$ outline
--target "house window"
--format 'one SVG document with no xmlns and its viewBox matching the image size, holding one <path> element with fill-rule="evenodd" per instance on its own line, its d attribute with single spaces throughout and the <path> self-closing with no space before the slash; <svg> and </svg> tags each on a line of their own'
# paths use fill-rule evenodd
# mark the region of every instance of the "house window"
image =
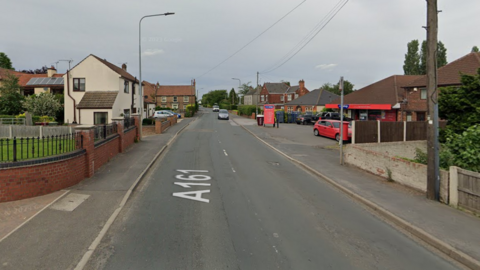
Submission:
<svg viewBox="0 0 480 270">
<path fill-rule="evenodd" d="M 298 98 L 298 94 L 295 94 L 295 99 Z"/>
<path fill-rule="evenodd" d="M 424 112 L 417 112 L 417 121 L 425 121 L 426 119 L 426 113 Z"/>
<path fill-rule="evenodd" d="M 85 91 L 85 78 L 73 78 L 73 91 Z"/>
<path fill-rule="evenodd" d="M 178 102 L 178 99 L 175 95 L 173 98 L 173 102 Z"/>
<path fill-rule="evenodd" d="M 411 112 L 407 112 L 406 120 L 408 121 L 412 121 L 412 113 Z"/>
<path fill-rule="evenodd" d="M 124 109 L 124 116 L 125 118 L 129 118 L 130 116 L 130 110 L 128 109 Z"/>
<path fill-rule="evenodd" d="M 284 101 L 284 97 L 283 94 L 280 98 L 281 101 Z"/>
<path fill-rule="evenodd" d="M 167 97 L 166 96 L 162 96 L 161 99 L 162 102 L 167 102 Z"/>
<path fill-rule="evenodd" d="M 421 89 L 420 90 L 420 98 L 423 100 L 427 99 L 427 89 L 423 88 Z"/>
<path fill-rule="evenodd" d="M 292 100 L 292 95 L 288 95 L 287 100 L 290 101 Z"/>
<path fill-rule="evenodd" d="M 284 106 L 281 106 L 281 110 L 284 110 Z"/>
<path fill-rule="evenodd" d="M 126 79 L 124 82 L 124 93 L 129 93 L 129 83 Z"/>
<path fill-rule="evenodd" d="M 265 96 L 263 95 L 261 95 L 261 102 L 265 101 Z"/>
<path fill-rule="evenodd" d="M 183 109 L 186 110 L 187 105 L 183 105 Z"/>
<path fill-rule="evenodd" d="M 189 102 L 189 97 L 188 96 L 184 96 L 183 98 L 183 102 Z"/>
<path fill-rule="evenodd" d="M 178 110 L 178 104 L 172 104 L 172 108 L 176 110 L 177 108 Z"/>
<path fill-rule="evenodd" d="M 94 112 L 94 124 L 97 125 L 103 124 L 107 124 L 108 113 L 106 112 Z"/>
</svg>

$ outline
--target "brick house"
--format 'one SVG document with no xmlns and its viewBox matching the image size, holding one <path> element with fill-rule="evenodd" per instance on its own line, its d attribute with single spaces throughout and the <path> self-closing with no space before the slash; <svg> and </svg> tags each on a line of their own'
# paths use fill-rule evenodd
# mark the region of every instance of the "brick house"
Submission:
<svg viewBox="0 0 480 270">
<path fill-rule="evenodd" d="M 286 104 L 286 108 L 288 112 L 299 111 L 303 113 L 308 112 L 320 112 L 325 106 L 327 104 L 338 98 L 339 96 L 326 90 L 322 89 L 315 89 L 308 93 L 287 103 Z"/>
<path fill-rule="evenodd" d="M 18 78 L 18 82 L 21 87 L 21 91 L 23 95 L 28 96 L 34 94 L 47 93 L 60 94 L 64 94 L 64 83 L 63 74 L 57 74 L 56 70 L 53 66 L 48 68 L 46 74 L 34 74 L 24 73 L 6 69 L 0 68 L 0 87 L 1 85 L 1 81 L 9 74 L 16 76 Z"/>
<path fill-rule="evenodd" d="M 427 84 L 427 77 L 425 74 L 404 87 L 404 102 L 401 106 L 402 112 L 403 112 L 399 119 L 404 119 L 408 121 L 425 121 L 428 117 Z M 477 71 L 480 67 L 480 53 L 472 52 L 438 69 L 437 74 L 437 83 L 438 87 L 459 86 L 461 85 L 461 74 L 476 75 Z"/>
<path fill-rule="evenodd" d="M 275 105 L 275 109 L 285 109 L 285 104 L 295 99 L 308 93 L 309 91 L 305 86 L 304 80 L 300 80 L 298 86 L 290 86 L 287 84 L 282 82 L 280 83 L 264 83 L 264 84 L 260 92 L 260 97 L 259 103 L 260 105 L 267 104 L 271 104 Z"/>
<path fill-rule="evenodd" d="M 403 87 L 422 77 L 418 75 L 394 75 L 374 83 L 344 96 L 344 105 L 348 105 L 348 109 L 344 112 L 350 117 L 357 120 L 369 120 L 392 121 L 403 121 L 401 117 L 401 106 L 400 106 L 404 99 L 403 94 Z M 326 108 L 334 109 L 338 109 L 341 101 L 340 102 L 340 96 L 331 103 L 325 105 Z"/>
<path fill-rule="evenodd" d="M 186 109 L 187 105 L 195 104 L 196 97 L 195 95 L 196 91 L 195 80 L 192 80 L 191 85 L 161 85 L 158 87 L 156 105 L 162 107 L 168 107 L 173 109 L 182 112 Z"/>
</svg>

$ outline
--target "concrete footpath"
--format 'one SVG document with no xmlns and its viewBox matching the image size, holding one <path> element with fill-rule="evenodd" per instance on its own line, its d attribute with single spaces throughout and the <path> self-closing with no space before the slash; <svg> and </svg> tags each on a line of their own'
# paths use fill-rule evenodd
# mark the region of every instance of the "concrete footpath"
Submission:
<svg viewBox="0 0 480 270">
<path fill-rule="evenodd" d="M 0 269 L 74 269 L 85 256 L 86 252 L 90 250 L 94 241 L 108 226 L 112 218 L 119 210 L 136 184 L 154 161 L 168 144 L 180 131 L 191 123 L 196 118 L 186 118 L 159 135 L 145 136 L 142 141 L 133 145 L 107 163 L 92 177 L 84 180 L 78 184 L 67 189 L 43 196 L 11 202 L 0 203 Z"/>
<path fill-rule="evenodd" d="M 236 116 L 231 119 L 261 140 L 309 171 L 323 178 L 358 201 L 367 206 L 381 217 L 438 249 L 446 255 L 472 269 L 480 269 L 480 218 L 453 208 L 441 203 L 427 200 L 425 194 L 410 189 L 365 172 L 354 167 L 340 165 L 339 158 L 339 151 L 334 140 L 313 136 L 313 126 L 298 126 L 294 124 L 280 124 L 279 128 L 257 126 L 256 121 Z"/>
</svg>

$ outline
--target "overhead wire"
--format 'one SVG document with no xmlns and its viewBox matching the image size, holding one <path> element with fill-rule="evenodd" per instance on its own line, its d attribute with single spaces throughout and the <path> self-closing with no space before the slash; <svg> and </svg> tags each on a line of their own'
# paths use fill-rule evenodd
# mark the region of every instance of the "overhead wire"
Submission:
<svg viewBox="0 0 480 270">
<path fill-rule="evenodd" d="M 348 2 L 350 0 L 340 0 L 335 6 L 308 34 L 296 45 L 273 66 L 261 72 L 262 73 L 268 73 L 273 71 L 281 67 L 295 56 L 307 45 L 320 33 L 338 13 Z M 286 60 L 281 61 L 285 58 Z M 294 53 L 290 55 L 293 51 Z M 295 49 L 298 48 L 300 49 Z"/>
<path fill-rule="evenodd" d="M 225 59 L 215 66 L 208 70 L 208 71 L 197 77 L 196 76 L 197 79 L 200 78 L 209 73 L 228 60 L 234 56 L 245 48 L 261 36 L 282 20 L 299 7 L 305 2 L 307 1 L 305 0 L 302 1 L 302 2 L 292 9 L 278 20 L 273 24 L 263 31 L 258 35 L 239 49 L 236 51 L 231 55 Z"/>
</svg>

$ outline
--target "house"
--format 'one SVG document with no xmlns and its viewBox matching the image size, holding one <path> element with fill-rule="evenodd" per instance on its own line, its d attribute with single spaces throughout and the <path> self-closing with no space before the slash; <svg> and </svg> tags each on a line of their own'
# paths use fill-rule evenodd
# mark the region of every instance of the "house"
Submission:
<svg viewBox="0 0 480 270">
<path fill-rule="evenodd" d="M 401 108 L 400 104 L 404 101 L 403 92 L 403 87 L 420 78 L 422 76 L 414 75 L 394 75 L 374 83 L 344 96 L 344 106 L 348 106 L 345 113 L 350 117 L 357 120 L 370 120 L 393 121 L 401 121 Z M 326 104 L 325 108 L 335 109 L 339 109 L 340 105 L 340 98 L 336 98 L 333 102 Z"/>
<path fill-rule="evenodd" d="M 285 109 L 285 105 L 286 103 L 306 94 L 310 91 L 305 88 L 305 84 L 304 80 L 300 80 L 298 86 L 290 86 L 287 84 L 282 82 L 280 83 L 264 83 L 264 84 L 260 92 L 260 99 L 259 104 L 274 104 L 276 109 Z"/>
<path fill-rule="evenodd" d="M 404 87 L 404 102 L 402 105 L 402 114 L 400 119 L 405 119 L 408 121 L 425 121 L 428 117 L 427 82 L 427 76 L 425 75 L 412 82 Z M 461 85 L 461 74 L 476 75 L 477 71 L 480 67 L 480 53 L 476 52 L 472 52 L 438 69 L 437 74 L 437 83 L 438 87 L 459 86 Z"/>
<path fill-rule="evenodd" d="M 158 90 L 160 86 L 158 82 L 155 84 L 150 83 L 146 81 L 143 81 L 144 99 L 144 109 L 145 107 L 143 118 L 147 118 L 152 116 L 155 111 L 156 106 L 157 102 L 157 98 Z"/>
<path fill-rule="evenodd" d="M 0 68 L 0 86 L 3 79 L 10 74 L 15 76 L 18 78 L 18 82 L 21 88 L 21 93 L 27 96 L 34 94 L 38 94 L 46 92 L 56 94 L 63 94 L 64 88 L 63 74 L 57 74 L 56 70 L 53 66 L 47 69 L 47 74 L 34 74 L 24 73 L 6 69 Z"/>
<path fill-rule="evenodd" d="M 192 80 L 190 85 L 159 85 L 157 92 L 157 96 L 156 105 L 165 108 L 167 107 L 182 112 L 185 110 L 188 105 L 195 104 L 196 97 L 195 95 L 196 91 L 195 80 Z"/>
<path fill-rule="evenodd" d="M 309 112 L 320 112 L 325 106 L 327 104 L 338 98 L 339 96 L 326 90 L 322 89 L 315 89 L 308 93 L 285 104 L 288 112 L 297 111 L 304 112 L 302 113 Z"/>
<path fill-rule="evenodd" d="M 244 95 L 244 105 L 257 105 L 259 101 L 260 92 L 262 88 L 258 87 L 255 89 L 251 87 L 250 86 L 250 90 Z"/>
<path fill-rule="evenodd" d="M 64 101 L 65 106 L 64 115 L 65 122 L 69 123 L 88 124 L 103 124 L 112 122 L 112 118 L 124 117 L 128 117 L 139 112 L 142 105 L 143 99 L 139 90 L 139 81 L 127 71 L 127 67 L 124 63 L 121 68 L 113 64 L 92 54 L 90 54 L 63 76 L 65 84 L 64 85 L 65 90 Z"/>
</svg>

